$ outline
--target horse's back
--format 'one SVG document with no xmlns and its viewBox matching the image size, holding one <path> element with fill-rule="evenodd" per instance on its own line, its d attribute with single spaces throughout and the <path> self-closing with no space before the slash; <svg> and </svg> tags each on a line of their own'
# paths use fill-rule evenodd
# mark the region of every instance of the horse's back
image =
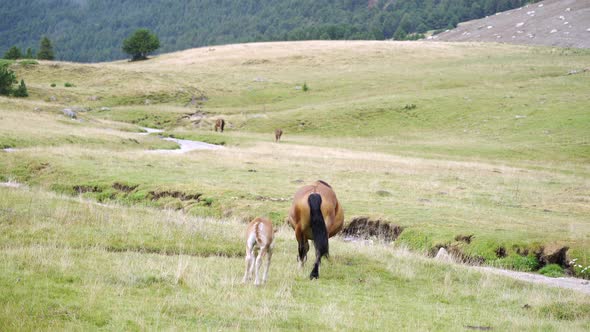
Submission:
<svg viewBox="0 0 590 332">
<path fill-rule="evenodd" d="M 298 225 L 307 238 L 312 238 L 310 223 L 310 210 L 308 200 L 309 196 L 313 193 L 319 194 L 322 198 L 321 208 L 329 235 L 331 237 L 336 234 L 342 229 L 343 219 L 343 211 L 331 186 L 322 181 L 318 181 L 313 184 L 301 187 L 295 194 L 292 207 L 289 214 L 291 226 L 295 229 Z"/>
<path fill-rule="evenodd" d="M 252 234 L 256 234 L 256 242 L 260 245 L 264 245 L 273 241 L 273 237 L 274 233 L 272 223 L 269 219 L 261 217 L 257 217 L 248 224 L 247 231 L 247 238 Z"/>
</svg>

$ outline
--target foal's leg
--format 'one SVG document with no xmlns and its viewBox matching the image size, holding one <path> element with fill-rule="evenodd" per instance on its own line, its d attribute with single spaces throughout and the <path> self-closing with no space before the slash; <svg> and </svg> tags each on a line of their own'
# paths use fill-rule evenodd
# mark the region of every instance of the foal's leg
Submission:
<svg viewBox="0 0 590 332">
<path fill-rule="evenodd" d="M 260 268 L 262 264 L 262 260 L 268 249 L 265 247 L 264 247 L 260 249 L 258 256 L 255 263 L 256 264 L 255 271 L 255 285 L 260 285 L 260 281 L 259 274 Z"/>
<path fill-rule="evenodd" d="M 251 243 L 247 243 L 246 251 L 245 264 L 245 271 L 244 276 L 242 282 L 245 283 L 249 280 L 249 275 L 252 273 L 248 273 L 251 271 L 251 265 L 253 265 L 254 256 L 253 253 L 253 247 L 249 245 Z"/>
<path fill-rule="evenodd" d="M 271 261 L 272 253 L 272 247 L 270 247 L 268 251 L 267 258 L 267 262 L 266 262 L 264 274 L 263 279 L 263 283 L 267 283 L 266 282 L 268 278 L 268 274 Z"/>
</svg>

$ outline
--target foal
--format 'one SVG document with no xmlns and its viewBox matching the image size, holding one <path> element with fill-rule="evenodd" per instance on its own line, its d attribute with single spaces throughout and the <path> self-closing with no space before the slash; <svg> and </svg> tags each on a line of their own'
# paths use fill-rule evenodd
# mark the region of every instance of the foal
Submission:
<svg viewBox="0 0 590 332">
<path fill-rule="evenodd" d="M 264 256 L 267 255 L 267 260 L 262 280 L 262 284 L 266 282 L 268 277 L 268 272 L 272 255 L 272 251 L 274 244 L 274 233 L 272 224 L 270 220 L 266 218 L 257 217 L 248 224 L 246 236 L 246 242 L 245 273 L 243 279 L 243 283 L 246 283 L 250 278 L 255 270 L 255 285 L 261 285 L 259 272 Z M 255 249 L 256 245 L 259 249 L 258 255 L 255 259 Z"/>
</svg>

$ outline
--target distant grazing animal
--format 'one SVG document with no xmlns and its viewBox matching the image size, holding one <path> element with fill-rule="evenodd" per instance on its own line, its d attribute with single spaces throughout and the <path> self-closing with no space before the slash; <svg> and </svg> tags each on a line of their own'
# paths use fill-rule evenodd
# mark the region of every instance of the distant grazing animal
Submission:
<svg viewBox="0 0 590 332">
<path fill-rule="evenodd" d="M 220 130 L 220 132 L 222 132 L 224 131 L 225 121 L 222 119 L 217 119 L 215 123 L 215 131 L 217 132 L 219 128 Z"/>
<path fill-rule="evenodd" d="M 278 142 L 280 140 L 283 133 L 282 129 L 278 128 L 280 129 L 275 129 L 275 142 Z"/>
<path fill-rule="evenodd" d="M 312 184 L 304 186 L 295 193 L 292 206 L 289 212 L 289 223 L 295 231 L 295 235 L 298 242 L 298 259 L 301 268 L 306 260 L 309 244 L 308 240 L 313 240 L 316 253 L 316 260 L 312 271 L 310 275 L 310 279 L 314 279 L 319 278 L 319 267 L 321 262 L 321 258 L 329 255 L 329 247 L 328 238 L 333 236 L 340 232 L 343 226 L 344 213 L 331 186 L 323 181 L 319 180 Z"/>
<path fill-rule="evenodd" d="M 260 285 L 261 283 L 259 272 L 263 260 L 265 255 L 267 256 L 266 264 L 262 281 L 263 284 L 267 281 L 269 268 L 271 260 L 274 243 L 274 233 L 272 223 L 269 219 L 265 218 L 257 217 L 248 224 L 246 236 L 246 244 L 245 271 L 243 281 L 245 283 L 250 279 L 255 269 L 255 285 Z M 258 256 L 255 259 L 255 247 L 259 248 Z"/>
</svg>

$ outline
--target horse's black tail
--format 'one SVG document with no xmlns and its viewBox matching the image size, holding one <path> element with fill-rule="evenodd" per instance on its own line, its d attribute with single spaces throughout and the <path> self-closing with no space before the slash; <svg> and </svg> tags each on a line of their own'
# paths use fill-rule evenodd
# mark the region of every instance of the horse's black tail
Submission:
<svg viewBox="0 0 590 332">
<path fill-rule="evenodd" d="M 314 244 L 316 251 L 319 255 L 318 259 L 324 256 L 328 257 L 329 253 L 328 237 L 328 233 L 322 213 L 321 208 L 322 199 L 320 195 L 316 193 L 312 193 L 308 198 L 308 202 L 310 209 L 310 221 L 314 240 Z"/>
</svg>

